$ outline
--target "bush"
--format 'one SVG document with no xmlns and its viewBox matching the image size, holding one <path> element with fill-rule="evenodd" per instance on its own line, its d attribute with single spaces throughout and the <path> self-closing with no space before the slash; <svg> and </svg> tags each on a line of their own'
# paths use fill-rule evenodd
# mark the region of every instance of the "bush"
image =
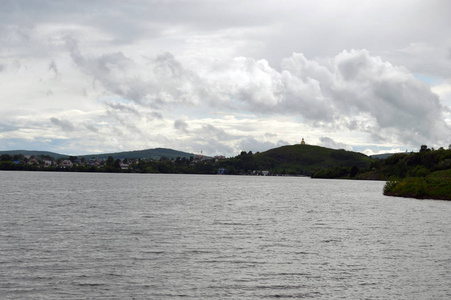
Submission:
<svg viewBox="0 0 451 300">
<path fill-rule="evenodd" d="M 418 169 L 417 167 L 416 173 L 416 177 L 426 177 L 430 172 L 427 168 L 423 167 L 419 167 Z"/>
<path fill-rule="evenodd" d="M 391 192 L 393 192 L 396 187 L 398 183 L 398 181 L 394 180 L 389 180 L 391 181 L 387 181 L 384 187 L 383 191 L 384 195 L 386 195 Z"/>
</svg>

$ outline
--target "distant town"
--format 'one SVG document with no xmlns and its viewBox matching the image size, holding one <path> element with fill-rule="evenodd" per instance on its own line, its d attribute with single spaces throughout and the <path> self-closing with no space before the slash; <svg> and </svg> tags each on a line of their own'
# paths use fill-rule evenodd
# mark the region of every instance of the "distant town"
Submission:
<svg viewBox="0 0 451 300">
<path fill-rule="evenodd" d="M 1 169 L 6 170 L 39 170 L 62 171 L 83 171 L 87 172 L 91 171 L 110 172 L 134 172 L 161 173 L 182 172 L 181 167 L 185 171 L 190 171 L 196 173 L 199 171 L 196 165 L 211 165 L 225 159 L 225 156 L 209 156 L 198 154 L 194 155 L 189 158 L 183 157 L 172 158 L 162 157 L 158 159 L 146 158 L 120 158 L 114 159 L 112 155 L 107 158 L 91 158 L 72 156 L 56 159 L 47 155 L 29 155 L 17 154 L 13 155 L 7 154 L 0 155 Z M 225 173 L 223 168 L 219 173 Z M 205 166 L 199 169 L 205 170 Z"/>
<path fill-rule="evenodd" d="M 162 148 L 144 150 L 115 153 L 78 156 L 68 156 L 50 152 L 30 151 L 24 151 L 16 150 L 9 153 L 2 152 L 0 156 L 0 170 L 58 171 L 93 172 L 147 173 L 175 173 L 198 174 L 213 174 L 226 175 L 230 174 L 253 175 L 309 175 L 300 169 L 285 168 L 270 172 L 267 168 L 261 169 L 262 165 L 257 163 L 249 163 L 253 157 L 252 151 L 243 151 L 234 158 L 227 158 L 223 155 L 211 156 L 200 154 L 194 154 Z M 298 145 L 305 146 L 304 138 Z"/>
</svg>

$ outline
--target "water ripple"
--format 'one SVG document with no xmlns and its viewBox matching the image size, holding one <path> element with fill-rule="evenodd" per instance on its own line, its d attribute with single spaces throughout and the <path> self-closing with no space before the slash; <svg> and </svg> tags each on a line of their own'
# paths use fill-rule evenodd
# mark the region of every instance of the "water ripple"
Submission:
<svg viewBox="0 0 451 300">
<path fill-rule="evenodd" d="M 451 242 L 448 234 L 451 229 L 451 203 L 442 201 L 422 201 L 381 196 L 383 182 L 333 181 L 300 178 L 176 175 L 46 173 L 34 172 L 0 172 L 0 294 L 3 299 L 308 299 L 449 299 L 451 295 Z"/>
</svg>

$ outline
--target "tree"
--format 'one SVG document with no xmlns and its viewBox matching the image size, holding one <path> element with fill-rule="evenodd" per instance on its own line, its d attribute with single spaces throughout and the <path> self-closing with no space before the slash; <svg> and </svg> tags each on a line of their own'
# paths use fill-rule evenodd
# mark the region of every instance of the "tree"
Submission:
<svg viewBox="0 0 451 300">
<path fill-rule="evenodd" d="M 13 161 L 21 161 L 25 159 L 24 155 L 22 154 L 17 154 L 13 156 Z"/>
<path fill-rule="evenodd" d="M 115 161 L 113 157 L 111 156 L 110 155 L 107 159 L 106 164 L 108 166 L 114 166 Z"/>
<path fill-rule="evenodd" d="M 11 155 L 7 154 L 2 154 L 0 157 L 0 161 L 13 161 L 13 157 Z"/>
<path fill-rule="evenodd" d="M 420 152 L 424 152 L 429 151 L 429 148 L 428 150 L 427 145 L 421 145 Z"/>
<path fill-rule="evenodd" d="M 358 167 L 354 165 L 351 169 L 350 172 L 350 177 L 353 178 L 358 174 L 359 170 L 359 168 Z"/>
<path fill-rule="evenodd" d="M 121 160 L 120 159 L 116 159 L 114 163 L 114 168 L 119 169 L 121 168 Z"/>
</svg>

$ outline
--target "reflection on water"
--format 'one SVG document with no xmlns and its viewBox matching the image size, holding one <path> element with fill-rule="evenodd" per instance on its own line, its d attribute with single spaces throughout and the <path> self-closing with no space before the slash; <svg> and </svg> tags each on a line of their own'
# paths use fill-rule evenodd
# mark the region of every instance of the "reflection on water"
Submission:
<svg viewBox="0 0 451 300">
<path fill-rule="evenodd" d="M 166 299 L 225 299 L 300 298 L 339 299 L 449 299 L 451 295 L 451 245 L 449 235 L 451 227 L 451 202 L 384 197 L 382 193 L 383 182 L 315 180 L 297 177 L 270 177 L 116 174 L 15 172 L 0 172 L 1 205 L 0 218 L 0 293 L 3 299 Z"/>
</svg>

